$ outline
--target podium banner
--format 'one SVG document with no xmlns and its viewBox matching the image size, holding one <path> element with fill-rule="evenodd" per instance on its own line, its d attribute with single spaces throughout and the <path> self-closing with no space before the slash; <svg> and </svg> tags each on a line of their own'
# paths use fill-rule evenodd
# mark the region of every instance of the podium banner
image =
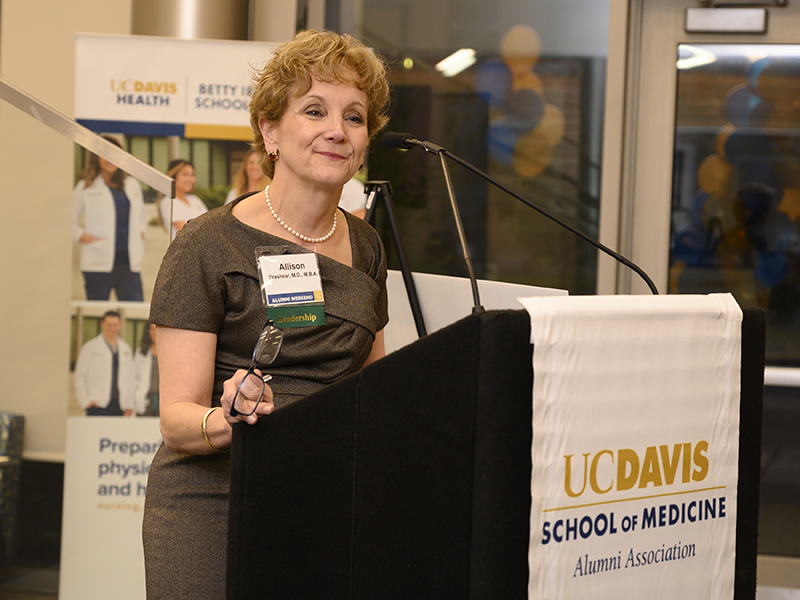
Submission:
<svg viewBox="0 0 800 600">
<path fill-rule="evenodd" d="M 540 599 L 585 598 L 678 598 L 732 599 L 734 589 L 742 311 L 730 294 L 715 294 L 707 296 L 634 296 L 534 298 L 520 300 L 531 314 L 534 355 L 531 536 L 529 550 L 529 597 Z"/>
</svg>

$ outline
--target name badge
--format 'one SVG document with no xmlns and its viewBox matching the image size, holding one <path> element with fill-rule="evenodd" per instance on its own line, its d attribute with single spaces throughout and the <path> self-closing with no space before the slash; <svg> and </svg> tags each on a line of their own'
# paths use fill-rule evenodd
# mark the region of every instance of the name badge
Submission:
<svg viewBox="0 0 800 600">
<path fill-rule="evenodd" d="M 325 324 L 324 299 L 317 254 L 313 252 L 292 253 L 288 247 L 261 247 L 256 249 L 257 261 L 263 301 L 269 317 L 282 327 L 301 327 Z"/>
</svg>

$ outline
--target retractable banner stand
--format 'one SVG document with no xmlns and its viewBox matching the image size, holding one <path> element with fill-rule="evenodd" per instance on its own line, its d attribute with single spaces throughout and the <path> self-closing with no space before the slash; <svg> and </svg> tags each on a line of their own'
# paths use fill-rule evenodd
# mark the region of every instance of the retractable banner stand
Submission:
<svg viewBox="0 0 800 600">
<path fill-rule="evenodd" d="M 59 583 L 59 596 L 62 600 L 115 599 L 136 600 L 145 598 L 141 533 L 145 494 L 150 463 L 162 439 L 156 418 L 92 417 L 70 417 L 67 423 L 67 440 L 64 491 L 64 515 Z"/>
<path fill-rule="evenodd" d="M 533 366 L 533 415 L 531 535 L 529 551 L 529 597 L 539 599 L 702 598 L 733 599 L 737 500 L 737 477 L 742 312 L 729 293 L 704 296 L 640 296 L 533 298 L 521 300 L 532 318 Z"/>
<path fill-rule="evenodd" d="M 145 597 L 144 564 L 141 531 L 147 477 L 152 458 L 161 441 L 158 419 L 157 371 L 152 360 L 156 349 L 148 333 L 149 295 L 169 237 L 157 220 L 157 205 L 144 204 L 142 275 L 145 301 L 83 300 L 83 279 L 77 271 L 72 304 L 74 357 L 68 408 L 63 520 L 59 597 L 63 600 L 140 600 Z M 143 136 L 175 136 L 205 140 L 250 141 L 249 108 L 253 72 L 262 68 L 277 43 L 210 40 L 186 40 L 157 37 L 77 34 L 76 39 L 75 120 L 93 132 Z M 108 344 L 83 322 L 92 319 L 103 323 L 102 316 L 108 310 L 118 311 L 120 318 L 118 357 L 113 364 Z M 117 381 L 117 401 L 126 416 L 95 416 L 93 409 L 114 397 L 112 381 Z M 92 197 L 95 208 L 100 204 L 97 194 Z"/>
</svg>

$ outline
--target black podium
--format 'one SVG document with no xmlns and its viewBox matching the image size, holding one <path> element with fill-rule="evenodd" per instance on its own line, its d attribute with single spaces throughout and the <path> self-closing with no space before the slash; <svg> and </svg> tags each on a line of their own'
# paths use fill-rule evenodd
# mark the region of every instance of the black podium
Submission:
<svg viewBox="0 0 800 600">
<path fill-rule="evenodd" d="M 473 315 L 397 351 L 360 372 L 260 420 L 256 426 L 235 426 L 232 456 L 227 586 L 229 599 L 467 599 L 527 599 L 532 422 L 532 352 L 529 314 L 522 310 Z M 735 599 L 755 598 L 765 321 L 763 311 L 745 310 L 743 326 L 742 381 Z"/>
</svg>

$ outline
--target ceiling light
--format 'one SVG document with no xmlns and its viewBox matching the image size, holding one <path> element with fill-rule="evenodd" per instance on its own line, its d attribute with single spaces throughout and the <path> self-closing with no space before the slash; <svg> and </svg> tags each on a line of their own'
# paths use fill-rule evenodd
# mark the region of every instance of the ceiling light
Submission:
<svg viewBox="0 0 800 600">
<path fill-rule="evenodd" d="M 474 49 L 470 49 L 462 48 L 435 65 L 436 70 L 440 71 L 446 77 L 451 77 L 465 70 L 476 62 L 476 53 Z"/>
</svg>

